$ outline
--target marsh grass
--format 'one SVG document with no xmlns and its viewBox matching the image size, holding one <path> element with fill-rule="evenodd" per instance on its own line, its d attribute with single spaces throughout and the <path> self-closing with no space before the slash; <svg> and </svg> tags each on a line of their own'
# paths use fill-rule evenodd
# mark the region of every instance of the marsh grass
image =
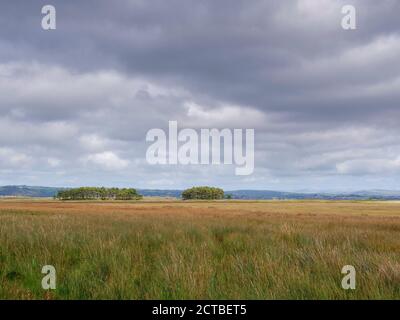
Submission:
<svg viewBox="0 0 400 320">
<path fill-rule="evenodd" d="M 55 202 L 37 203 L 15 202 L 0 202 L 0 299 L 400 299 L 400 204 L 331 202 L 187 203 L 138 203 L 132 204 L 110 203 L 65 203 Z M 55 265 L 57 272 L 57 290 L 47 292 L 41 288 L 41 267 L 47 264 Z M 341 268 L 348 264 L 355 266 L 357 273 L 357 290 L 344 291 L 341 287 Z"/>
</svg>

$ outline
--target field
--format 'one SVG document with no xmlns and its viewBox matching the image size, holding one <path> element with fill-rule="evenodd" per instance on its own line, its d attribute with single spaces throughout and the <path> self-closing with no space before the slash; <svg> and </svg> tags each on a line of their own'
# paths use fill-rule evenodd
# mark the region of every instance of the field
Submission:
<svg viewBox="0 0 400 320">
<path fill-rule="evenodd" d="M 1 200 L 0 205 L 0 299 L 400 299 L 400 202 L 329 202 L 313 201 L 217 202 L 145 201 L 135 202 L 64 202 L 36 200 Z M 44 291 L 41 287 L 42 265 L 53 265 L 57 271 L 57 290 Z M 343 265 L 353 265 L 357 272 L 356 290 L 344 290 L 341 286 Z"/>
</svg>

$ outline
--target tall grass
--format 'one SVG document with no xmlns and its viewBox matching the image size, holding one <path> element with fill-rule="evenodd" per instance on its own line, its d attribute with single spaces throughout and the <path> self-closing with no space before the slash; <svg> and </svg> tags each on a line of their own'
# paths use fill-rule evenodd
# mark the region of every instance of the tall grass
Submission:
<svg viewBox="0 0 400 320">
<path fill-rule="evenodd" d="M 78 204 L 62 205 L 56 203 L 22 207 L 0 204 L 0 299 L 396 299 L 400 298 L 400 215 L 393 214 L 393 208 L 383 204 L 365 215 L 356 204 L 302 203 L 275 204 L 265 203 L 242 203 L 225 205 L 220 203 L 188 204 L 140 204 L 124 205 Z M 46 291 L 41 288 L 41 267 L 48 264 L 54 265 L 57 271 L 57 290 Z M 355 266 L 357 273 L 357 289 L 347 291 L 341 288 L 342 267 L 349 264 Z M 351 209 L 357 214 L 342 214 Z"/>
</svg>

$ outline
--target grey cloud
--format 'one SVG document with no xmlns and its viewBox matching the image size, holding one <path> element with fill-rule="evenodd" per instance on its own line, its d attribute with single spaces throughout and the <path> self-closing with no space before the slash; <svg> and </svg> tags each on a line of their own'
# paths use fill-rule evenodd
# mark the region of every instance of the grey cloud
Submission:
<svg viewBox="0 0 400 320">
<path fill-rule="evenodd" d="M 176 186 L 184 186 L 188 181 L 220 184 L 229 187 L 292 188 L 305 184 L 364 185 L 363 179 L 380 186 L 397 187 L 389 174 L 398 175 L 396 163 L 400 144 L 396 141 L 399 135 L 400 43 L 399 2 L 394 0 L 375 1 L 371 0 L 331 1 L 304 0 L 292 1 L 230 1 L 136 0 L 112 2 L 103 0 L 67 1 L 53 0 L 57 13 L 57 31 L 46 32 L 40 29 L 40 8 L 49 1 L 16 1 L 0 2 L 0 149 L 0 170 L 4 170 L 0 182 L 39 181 L 56 185 L 79 183 L 78 176 L 84 184 L 128 184 L 132 181 L 143 186 L 170 186 L 172 176 Z M 143 137 L 150 128 L 166 128 L 169 120 L 178 120 L 181 127 L 256 128 L 256 175 L 242 180 L 232 175 L 232 168 L 200 167 L 155 168 L 147 166 L 144 160 L 146 145 Z M 340 26 L 342 4 L 355 4 L 358 14 L 358 30 L 346 32 Z M 11 162 L 26 159 L 21 169 Z M 370 167 L 386 169 L 365 169 Z"/>
</svg>

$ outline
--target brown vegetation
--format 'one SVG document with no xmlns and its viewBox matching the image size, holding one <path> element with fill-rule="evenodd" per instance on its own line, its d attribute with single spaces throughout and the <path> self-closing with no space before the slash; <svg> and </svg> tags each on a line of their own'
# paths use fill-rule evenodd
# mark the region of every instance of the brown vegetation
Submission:
<svg viewBox="0 0 400 320">
<path fill-rule="evenodd" d="M 277 298 L 300 299 L 319 298 L 323 299 L 400 298 L 400 202 L 267 201 L 257 202 L 246 201 L 186 202 L 179 201 L 103 202 L 75 202 L 2 200 L 0 204 L 0 298 L 109 299 L 135 299 L 139 298 L 184 299 L 208 298 L 219 299 L 272 299 Z M 54 264 L 58 273 L 58 287 L 54 292 L 46 293 L 40 286 L 40 267 L 45 264 Z M 357 272 L 357 290 L 347 292 L 341 288 L 341 268 L 347 264 L 355 265 Z"/>
</svg>

